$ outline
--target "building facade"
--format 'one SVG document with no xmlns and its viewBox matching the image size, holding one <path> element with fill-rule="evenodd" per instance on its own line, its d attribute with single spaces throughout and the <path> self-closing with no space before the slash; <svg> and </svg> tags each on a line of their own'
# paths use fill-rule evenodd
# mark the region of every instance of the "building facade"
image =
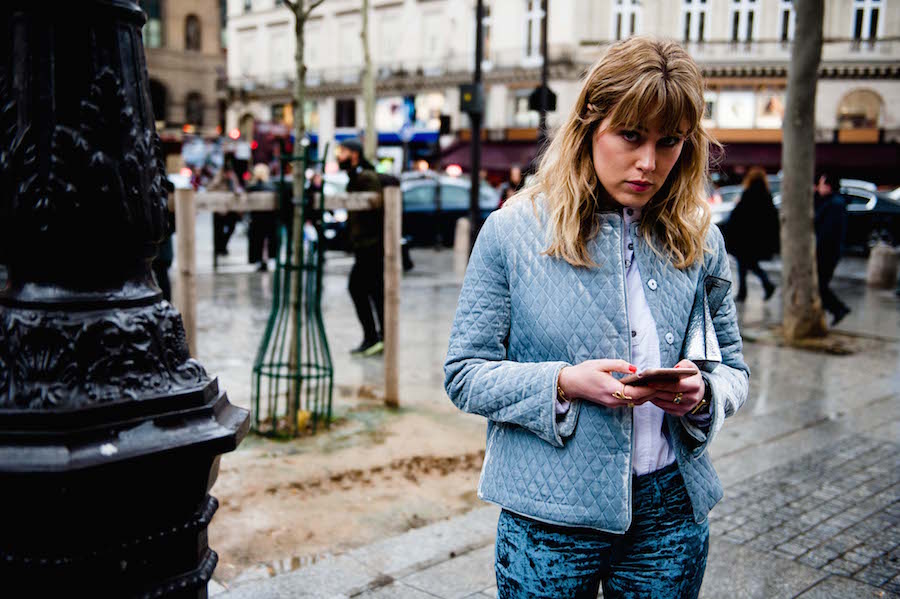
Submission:
<svg viewBox="0 0 900 599">
<path fill-rule="evenodd" d="M 549 84 L 558 97 L 557 110 L 547 116 L 551 128 L 569 110 L 577 94 L 582 74 L 610 42 L 645 32 L 682 41 L 701 65 L 707 82 L 707 126 L 726 147 L 725 168 L 758 163 L 774 171 L 779 167 L 781 132 L 790 48 L 795 26 L 791 0 L 549 0 L 547 29 Z M 394 143 L 403 124 L 410 123 L 420 138 L 447 162 L 467 164 L 468 121 L 459 109 L 459 85 L 471 81 L 474 62 L 475 0 L 371 0 L 370 35 L 377 87 L 376 125 L 381 143 Z M 816 136 L 823 162 L 843 157 L 842 147 L 851 143 L 855 165 L 883 179 L 896 168 L 900 138 L 900 0 L 826 0 L 823 53 L 816 110 Z M 534 153 L 539 115 L 528 108 L 528 96 L 540 82 L 542 13 L 540 0 L 485 0 L 483 65 L 486 99 L 484 164 L 490 170 L 505 170 L 512 162 L 526 163 Z M 290 122 L 295 43 L 292 14 L 277 0 L 228 0 L 228 73 L 230 100 L 226 126 L 246 129 L 249 122 Z M 307 124 L 316 141 L 331 141 L 363 129 L 359 0 L 325 0 L 305 28 L 308 95 Z M 443 114 L 453 135 L 437 137 Z"/>
<path fill-rule="evenodd" d="M 227 95 L 224 27 L 224 0 L 141 0 L 140 4 L 147 16 L 143 34 L 152 103 L 158 130 L 165 144 L 172 149 L 180 143 L 185 134 L 212 137 L 220 135 L 224 125 Z"/>
</svg>

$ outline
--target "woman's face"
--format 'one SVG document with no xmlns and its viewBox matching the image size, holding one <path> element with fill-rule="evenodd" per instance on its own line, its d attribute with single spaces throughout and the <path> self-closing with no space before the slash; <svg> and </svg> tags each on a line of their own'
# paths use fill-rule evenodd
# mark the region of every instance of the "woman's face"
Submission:
<svg viewBox="0 0 900 599">
<path fill-rule="evenodd" d="M 608 118 L 600 123 L 592 138 L 592 156 L 596 174 L 603 188 L 615 202 L 624 207 L 641 208 L 647 204 L 663 185 L 681 153 L 687 128 L 687 121 L 682 122 L 678 132 L 670 136 L 661 130 L 659 122 L 649 123 L 637 129 L 610 129 Z"/>
</svg>

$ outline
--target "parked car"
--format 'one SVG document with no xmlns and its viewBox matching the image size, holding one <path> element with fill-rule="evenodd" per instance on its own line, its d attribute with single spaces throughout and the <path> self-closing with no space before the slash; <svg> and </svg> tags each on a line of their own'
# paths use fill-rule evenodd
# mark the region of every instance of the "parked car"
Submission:
<svg viewBox="0 0 900 599">
<path fill-rule="evenodd" d="M 845 185 L 856 181 L 841 179 L 840 193 L 847 199 L 847 231 L 844 245 L 849 253 L 867 255 L 870 249 L 881 240 L 895 246 L 900 240 L 900 201 L 892 199 L 888 193 L 881 193 L 868 188 Z M 780 207 L 781 193 L 773 197 L 776 207 Z"/>
<path fill-rule="evenodd" d="M 405 175 L 401 177 L 401 190 L 403 201 L 402 232 L 407 247 L 433 246 L 438 242 L 447 247 L 451 247 L 454 240 L 456 221 L 469 213 L 469 203 L 470 183 L 468 177 L 454 177 L 433 173 Z M 347 215 L 342 209 L 323 214 L 324 233 L 328 249 L 347 249 L 346 227 Z M 480 191 L 479 200 L 482 220 L 499 205 L 499 194 L 489 184 L 483 183 Z M 326 194 L 342 191 L 338 185 L 330 186 L 326 176 Z"/>
</svg>

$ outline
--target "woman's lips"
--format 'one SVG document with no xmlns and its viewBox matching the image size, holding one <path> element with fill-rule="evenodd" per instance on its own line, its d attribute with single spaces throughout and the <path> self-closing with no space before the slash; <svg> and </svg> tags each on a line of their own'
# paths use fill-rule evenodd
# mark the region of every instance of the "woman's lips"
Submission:
<svg viewBox="0 0 900 599">
<path fill-rule="evenodd" d="M 627 181 L 626 184 L 632 191 L 640 193 L 645 192 L 653 186 L 649 183 L 640 182 L 632 181 Z"/>
</svg>

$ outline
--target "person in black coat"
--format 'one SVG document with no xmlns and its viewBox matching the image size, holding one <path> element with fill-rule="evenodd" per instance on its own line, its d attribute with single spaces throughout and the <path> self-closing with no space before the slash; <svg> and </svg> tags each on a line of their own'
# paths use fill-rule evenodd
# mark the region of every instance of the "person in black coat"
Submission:
<svg viewBox="0 0 900 599">
<path fill-rule="evenodd" d="M 350 211 L 348 218 L 349 243 L 356 258 L 349 277 L 348 290 L 353 300 L 364 335 L 363 342 L 350 353 L 369 356 L 381 353 L 384 347 L 382 337 L 384 322 L 384 281 L 383 277 L 384 263 L 384 209 Z M 381 182 L 372 165 L 364 158 L 362 143 L 358 139 L 352 138 L 341 142 L 336 151 L 339 167 L 348 173 L 347 192 L 381 191 Z"/>
<path fill-rule="evenodd" d="M 747 294 L 746 280 L 748 271 L 753 272 L 760 280 L 764 289 L 764 297 L 766 301 L 774 294 L 775 287 L 759 264 L 760 260 L 769 259 L 779 251 L 779 219 L 768 188 L 765 171 L 760 167 L 753 167 L 748 172 L 743 182 L 744 189 L 739 202 L 732 212 L 727 226 L 729 246 L 729 252 L 738 260 L 739 290 L 736 296 L 736 301 L 745 301 Z"/>
<path fill-rule="evenodd" d="M 832 277 L 843 252 L 843 246 L 847 228 L 846 200 L 839 192 L 839 180 L 828 172 L 817 177 L 814 200 L 815 218 L 816 254 L 819 288 L 820 296 L 825 310 L 833 315 L 832 326 L 834 326 L 850 313 L 850 308 L 839 299 L 830 288 Z"/>
</svg>

